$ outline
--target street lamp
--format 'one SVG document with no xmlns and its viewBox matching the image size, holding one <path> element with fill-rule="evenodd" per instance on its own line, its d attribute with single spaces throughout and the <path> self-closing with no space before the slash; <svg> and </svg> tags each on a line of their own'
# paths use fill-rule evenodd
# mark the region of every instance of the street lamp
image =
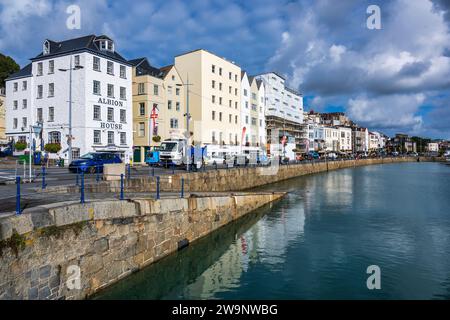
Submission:
<svg viewBox="0 0 450 320">
<path fill-rule="evenodd" d="M 68 151 L 69 155 L 68 159 L 69 165 L 72 161 L 72 70 L 78 70 L 83 68 L 83 66 L 78 65 L 74 67 L 72 67 L 72 54 L 70 57 L 70 65 L 68 69 L 64 69 L 62 68 L 57 70 L 64 72 L 69 71 L 69 128 L 68 147 Z"/>
<path fill-rule="evenodd" d="M 186 128 L 188 136 L 187 138 L 186 149 L 186 153 L 185 151 L 186 157 L 186 169 L 188 173 L 189 171 L 189 165 L 190 161 L 189 150 L 190 146 L 188 144 L 190 138 L 189 123 L 190 119 L 189 104 L 189 86 L 194 85 L 191 83 L 189 83 L 189 78 L 187 74 L 187 80 L 185 84 L 176 84 L 177 87 L 180 87 L 185 86 L 186 88 L 186 115 L 185 113 L 186 119 Z"/>
<path fill-rule="evenodd" d="M 35 134 L 36 138 L 39 136 L 42 129 L 42 126 L 38 123 L 39 124 L 32 126 L 31 124 L 29 127 L 29 182 L 31 182 L 32 178 L 32 151 L 33 137 L 33 133 Z"/>
</svg>

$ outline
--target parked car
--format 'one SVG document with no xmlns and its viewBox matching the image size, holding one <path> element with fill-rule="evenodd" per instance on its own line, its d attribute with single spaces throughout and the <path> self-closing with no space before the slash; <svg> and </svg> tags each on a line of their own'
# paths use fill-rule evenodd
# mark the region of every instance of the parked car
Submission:
<svg viewBox="0 0 450 320">
<path fill-rule="evenodd" d="M 103 173 L 103 165 L 108 164 L 122 163 L 122 161 L 118 155 L 114 153 L 103 152 L 89 153 L 82 156 L 78 159 L 72 161 L 69 166 L 69 171 L 72 172 L 97 173 L 95 172 Z"/>
<path fill-rule="evenodd" d="M 13 155 L 13 151 L 12 151 L 11 147 L 7 146 L 9 147 L 1 147 L 0 150 L 0 157 L 12 156 Z"/>
<path fill-rule="evenodd" d="M 330 159 L 333 159 L 334 160 L 338 158 L 338 156 L 336 154 L 336 153 L 331 152 L 333 153 L 328 153 L 327 157 Z"/>
<path fill-rule="evenodd" d="M 315 160 L 320 159 L 320 155 L 315 151 L 311 151 L 307 153 L 304 157 L 305 160 Z"/>
</svg>

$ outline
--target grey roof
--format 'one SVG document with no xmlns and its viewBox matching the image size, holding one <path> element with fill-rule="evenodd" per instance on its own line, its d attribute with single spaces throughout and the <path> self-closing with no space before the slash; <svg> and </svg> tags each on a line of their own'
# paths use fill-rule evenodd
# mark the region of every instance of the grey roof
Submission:
<svg viewBox="0 0 450 320">
<path fill-rule="evenodd" d="M 128 61 L 130 64 L 136 68 L 136 74 L 134 75 L 138 76 L 147 75 L 155 77 L 162 78 L 165 76 L 164 71 L 161 70 L 150 65 L 150 64 L 147 58 L 143 57 L 144 58 L 133 59 Z"/>
<path fill-rule="evenodd" d="M 161 67 L 160 70 L 162 73 L 162 78 L 165 78 L 170 71 L 174 66 L 173 63 L 172 65 L 164 66 L 166 67 Z"/>
<path fill-rule="evenodd" d="M 259 79 L 256 80 L 256 81 L 258 89 L 260 89 L 260 88 L 263 83 L 263 81 Z"/>
<path fill-rule="evenodd" d="M 9 76 L 6 80 L 18 79 L 19 78 L 30 77 L 32 74 L 32 64 L 30 63 L 17 72 Z"/>
<path fill-rule="evenodd" d="M 107 50 L 101 50 L 98 44 L 98 40 L 102 40 L 104 39 L 111 40 L 110 38 L 104 35 L 99 36 L 93 35 L 89 35 L 81 37 L 67 40 L 59 42 L 56 42 L 48 39 L 45 41 L 49 41 L 50 45 L 50 53 L 45 55 L 42 52 L 34 58 L 30 60 L 33 61 L 55 56 L 67 54 L 74 52 L 84 51 L 88 51 L 123 63 L 128 64 L 127 60 L 122 57 L 117 51 L 112 52 Z"/>
</svg>

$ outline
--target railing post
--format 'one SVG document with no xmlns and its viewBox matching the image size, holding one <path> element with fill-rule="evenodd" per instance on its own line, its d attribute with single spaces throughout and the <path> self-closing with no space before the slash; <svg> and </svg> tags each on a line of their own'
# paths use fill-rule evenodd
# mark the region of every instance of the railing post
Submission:
<svg viewBox="0 0 450 320">
<path fill-rule="evenodd" d="M 124 200 L 124 176 L 125 175 L 121 174 L 120 187 L 120 200 Z"/>
<path fill-rule="evenodd" d="M 42 189 L 45 189 L 46 187 L 46 182 L 45 178 L 46 174 L 46 169 L 44 165 L 42 168 Z"/>
<path fill-rule="evenodd" d="M 158 175 L 156 178 L 156 199 L 160 199 L 160 178 Z"/>
<path fill-rule="evenodd" d="M 182 176 L 181 181 L 181 198 L 184 198 L 184 179 Z"/>
<path fill-rule="evenodd" d="M 131 177 L 131 166 L 129 163 L 127 166 L 127 179 L 130 179 Z"/>
<path fill-rule="evenodd" d="M 80 203 L 84 204 L 85 202 L 85 198 L 84 181 L 84 173 L 82 170 L 81 175 L 81 179 L 80 196 Z"/>
<path fill-rule="evenodd" d="M 20 185 L 21 181 L 20 176 L 17 176 L 16 179 L 16 214 L 21 214 L 21 207 L 20 202 L 21 198 L 20 193 Z"/>
</svg>

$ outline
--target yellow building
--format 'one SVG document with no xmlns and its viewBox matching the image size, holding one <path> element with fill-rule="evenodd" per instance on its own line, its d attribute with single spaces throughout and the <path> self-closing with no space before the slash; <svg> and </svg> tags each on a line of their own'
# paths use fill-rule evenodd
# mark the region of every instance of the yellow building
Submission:
<svg viewBox="0 0 450 320">
<path fill-rule="evenodd" d="M 5 133 L 6 132 L 5 119 L 6 114 L 5 103 L 5 96 L 3 90 L 3 88 L 0 88 L 0 142 L 3 141 L 7 141 Z"/>
<path fill-rule="evenodd" d="M 147 152 L 151 146 L 159 146 L 160 142 L 174 135 L 182 134 L 185 127 L 184 114 L 185 114 L 184 101 L 184 88 L 180 77 L 174 66 L 168 66 L 160 69 L 151 66 L 146 58 L 141 58 L 128 61 L 133 64 L 133 146 L 134 150 L 133 155 L 133 161 L 136 163 L 143 163 Z"/>
<path fill-rule="evenodd" d="M 241 68 L 235 64 L 205 50 L 201 49 L 182 54 L 175 57 L 175 66 L 181 77 L 184 84 L 189 84 L 189 111 L 191 118 L 189 125 L 189 130 L 192 135 L 192 139 L 195 143 L 208 144 L 214 144 L 239 145 L 242 135 L 240 118 L 241 106 Z"/>
</svg>

